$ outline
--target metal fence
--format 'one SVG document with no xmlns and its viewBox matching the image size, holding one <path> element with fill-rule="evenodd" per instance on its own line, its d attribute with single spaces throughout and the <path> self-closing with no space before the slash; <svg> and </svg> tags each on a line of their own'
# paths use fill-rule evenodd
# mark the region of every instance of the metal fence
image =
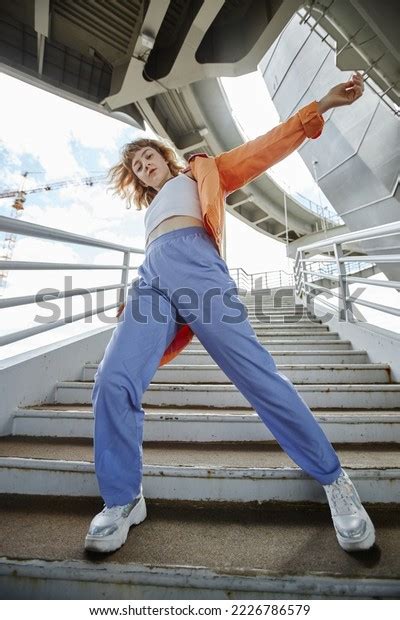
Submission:
<svg viewBox="0 0 400 620">
<path fill-rule="evenodd" d="M 283 270 L 279 270 L 264 272 L 257 272 L 249 274 L 242 268 L 233 268 L 228 270 L 232 278 L 235 282 L 238 288 L 247 291 L 253 291 L 259 289 L 272 289 L 284 287 L 294 287 L 294 275 Z"/>
<path fill-rule="evenodd" d="M 375 239 L 394 235 L 400 233 L 400 221 L 394 222 L 350 233 L 302 246 L 297 249 L 294 268 L 296 294 L 303 302 L 305 306 L 310 307 L 312 295 L 326 292 L 338 298 L 338 308 L 323 299 L 321 303 L 333 310 L 340 320 L 355 322 L 353 305 L 354 303 L 395 315 L 400 317 L 400 309 L 369 301 L 358 299 L 350 295 L 349 284 L 354 283 L 362 283 L 366 285 L 396 289 L 400 289 L 400 280 L 372 280 L 366 277 L 358 276 L 350 276 L 349 273 L 359 272 L 366 268 L 384 263 L 389 264 L 400 264 L 400 254 L 377 254 L 368 256 L 368 261 L 362 261 L 363 256 L 345 256 L 343 252 L 343 244 L 369 239 Z M 323 278 L 328 279 L 336 284 L 337 292 L 321 285 L 314 284 L 316 280 Z M 332 247 L 334 256 L 321 259 L 313 257 L 310 254 L 321 254 L 322 250 Z M 320 268 L 321 264 L 327 265 L 324 269 Z M 307 252 L 310 256 L 306 257 Z"/>
<path fill-rule="evenodd" d="M 53 322 L 40 325 L 8 334 L 0 338 L 0 346 L 6 345 L 55 328 L 64 325 L 116 308 L 125 301 L 129 282 L 129 271 L 137 268 L 129 266 L 131 254 L 145 254 L 143 249 L 128 247 L 79 235 L 48 227 L 16 220 L 10 217 L 0 216 L 0 230 L 11 233 L 55 241 L 118 251 L 123 254 L 121 265 L 72 264 L 51 262 L 19 261 L 0 260 L 0 271 L 19 270 L 117 270 L 121 272 L 120 282 L 111 285 L 81 289 L 74 289 L 54 292 L 38 293 L 34 295 L 6 298 L 0 298 L 0 309 L 9 308 L 18 306 L 74 296 L 108 290 L 119 290 L 119 299 L 115 303 L 91 309 L 85 312 L 65 317 Z"/>
<path fill-rule="evenodd" d="M 390 280 L 371 280 L 365 277 L 348 275 L 382 263 L 400 263 L 400 254 L 368 256 L 367 262 L 362 256 L 344 256 L 342 246 L 349 242 L 394 235 L 400 232 L 400 221 L 338 236 L 298 248 L 294 265 L 294 274 L 281 270 L 265 272 L 248 273 L 242 268 L 229 269 L 230 274 L 239 289 L 250 291 L 288 287 L 294 287 L 298 297 L 309 307 L 312 294 L 328 292 L 339 299 L 338 309 L 327 301 L 321 301 L 346 321 L 354 321 L 353 303 L 355 303 L 400 316 L 400 309 L 368 301 L 353 298 L 349 293 L 349 283 L 363 283 L 368 285 L 400 289 L 400 281 Z M 17 331 L 0 337 L 0 345 L 10 344 L 37 334 L 116 308 L 126 300 L 129 281 L 129 272 L 138 268 L 130 266 L 131 254 L 145 254 L 143 249 L 124 246 L 39 225 L 20 221 L 10 217 L 0 216 L 0 230 L 14 234 L 117 251 L 123 253 L 121 265 L 107 265 L 25 261 L 8 261 L 0 260 L 0 270 L 120 270 L 120 281 L 114 284 L 83 289 L 79 288 L 18 297 L 0 298 L 0 309 L 8 308 L 102 291 L 119 290 L 118 301 L 108 305 L 102 305 L 82 313 L 64 317 L 59 320 Z M 328 279 L 335 283 L 339 293 L 314 282 L 322 278 Z M 333 249 L 334 257 L 316 258 L 305 254 L 319 254 L 331 246 Z"/>
</svg>

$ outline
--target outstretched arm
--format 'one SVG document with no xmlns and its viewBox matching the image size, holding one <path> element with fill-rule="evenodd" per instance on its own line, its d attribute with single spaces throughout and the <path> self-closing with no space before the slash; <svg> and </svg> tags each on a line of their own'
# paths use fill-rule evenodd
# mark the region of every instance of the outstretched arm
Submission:
<svg viewBox="0 0 400 620">
<path fill-rule="evenodd" d="M 349 81 L 335 86 L 319 101 L 314 101 L 302 108 L 285 122 L 280 124 L 268 132 L 229 151 L 222 153 L 215 158 L 222 184 L 227 195 L 245 185 L 296 150 L 307 137 L 314 139 L 321 135 L 324 124 L 322 114 L 331 108 L 351 104 L 361 96 L 364 90 L 363 77 L 356 72 Z"/>
</svg>

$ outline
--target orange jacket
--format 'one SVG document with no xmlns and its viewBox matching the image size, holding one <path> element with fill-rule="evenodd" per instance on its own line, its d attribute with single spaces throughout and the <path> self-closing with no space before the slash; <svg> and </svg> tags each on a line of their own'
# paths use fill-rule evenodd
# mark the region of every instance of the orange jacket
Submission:
<svg viewBox="0 0 400 620">
<path fill-rule="evenodd" d="M 219 253 L 222 257 L 222 242 L 225 210 L 224 199 L 229 194 L 255 179 L 269 168 L 297 149 L 306 138 L 316 138 L 321 135 L 325 119 L 317 112 L 317 102 L 314 101 L 301 109 L 286 121 L 266 133 L 231 150 L 212 157 L 202 153 L 192 155 L 189 160 L 189 165 L 186 171 L 190 169 L 197 182 L 203 218 L 204 227 L 215 243 Z M 160 367 L 174 359 L 188 344 L 194 335 L 189 325 L 185 324 L 179 328 L 174 339 L 165 351 L 160 362 Z"/>
</svg>

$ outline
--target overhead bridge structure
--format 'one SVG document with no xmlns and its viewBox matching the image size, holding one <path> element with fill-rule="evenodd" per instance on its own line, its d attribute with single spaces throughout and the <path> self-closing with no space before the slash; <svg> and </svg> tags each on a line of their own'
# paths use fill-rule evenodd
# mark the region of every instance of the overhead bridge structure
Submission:
<svg viewBox="0 0 400 620">
<path fill-rule="evenodd" d="M 301 20 L 302 3 L 296 1 L 274 2 L 224 0 L 146 0 L 97 2 L 82 0 L 27 1 L 17 0 L 0 8 L 0 68 L 31 83 L 143 128 L 145 121 L 160 135 L 171 140 L 183 157 L 200 150 L 211 154 L 237 146 L 243 139 L 234 121 L 219 79 L 223 76 L 237 76 L 254 71 L 266 60 L 266 53 L 271 50 L 290 24 Z M 249 226 L 288 245 L 288 254 L 293 255 L 297 240 L 311 237 L 313 241 L 354 229 L 332 213 L 326 217 L 316 204 L 313 208 L 281 188 L 269 175 L 263 176 L 228 199 L 227 210 Z M 316 80 L 311 88 L 309 82 L 297 78 L 296 102 L 299 106 L 323 95 L 326 82 Z M 310 169 L 316 145 L 305 143 L 300 151 Z M 392 65 L 386 63 L 380 72 L 393 81 Z M 290 102 L 281 115 L 282 121 L 294 110 L 291 96 Z M 396 90 L 391 88 L 386 95 L 396 97 Z M 348 246 L 346 253 L 361 249 Z M 309 27 L 302 25 L 303 31 L 309 33 Z"/>
</svg>

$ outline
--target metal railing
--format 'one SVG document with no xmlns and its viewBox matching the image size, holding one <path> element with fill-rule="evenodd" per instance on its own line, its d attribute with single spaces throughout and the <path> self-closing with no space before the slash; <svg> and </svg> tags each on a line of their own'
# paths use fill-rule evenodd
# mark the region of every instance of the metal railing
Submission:
<svg viewBox="0 0 400 620">
<path fill-rule="evenodd" d="M 366 27 L 369 27 L 367 23 L 361 25 L 355 34 L 349 35 L 343 27 L 330 11 L 330 6 L 335 4 L 333 0 L 327 7 L 313 1 L 307 3 L 297 11 L 297 15 L 301 18 L 300 24 L 307 24 L 309 27 L 335 54 L 336 59 L 345 51 L 349 48 L 355 52 L 360 60 L 365 63 L 367 67 L 363 72 L 363 79 L 386 106 L 394 113 L 396 117 L 400 117 L 400 108 L 389 93 L 394 93 L 394 96 L 399 96 L 398 82 L 393 81 L 386 75 L 382 71 L 379 65 L 379 61 L 385 56 L 385 52 L 379 58 L 373 58 L 366 54 L 364 42 L 356 42 L 356 35 Z M 337 34 L 336 38 L 318 23 L 324 18 Z M 377 77 L 384 85 L 383 91 L 376 81 Z M 337 35 L 344 43 L 339 49 Z M 313 12 L 319 15 L 319 17 L 313 16 Z M 355 66 L 357 66 L 357 58 L 355 57 Z M 332 9 L 335 11 L 336 6 Z"/>
<path fill-rule="evenodd" d="M 324 228 L 332 228 L 344 224 L 343 219 L 336 213 L 331 205 L 325 204 L 325 205 L 316 203 L 295 190 L 277 173 L 273 169 L 269 169 L 266 174 L 271 177 L 288 196 L 296 200 L 304 207 L 318 216 L 324 223 Z"/>
<path fill-rule="evenodd" d="M 228 270 L 232 278 L 235 282 L 238 288 L 252 291 L 259 289 L 271 289 L 283 287 L 294 287 L 294 281 L 293 274 L 287 272 L 283 270 L 279 270 L 266 272 L 258 272 L 249 274 L 242 268 L 233 268 Z"/>
<path fill-rule="evenodd" d="M 395 315 L 400 317 L 400 309 L 356 298 L 350 295 L 349 284 L 354 283 L 362 283 L 366 285 L 396 289 L 400 289 L 400 281 L 390 280 L 372 280 L 365 277 L 354 277 L 347 275 L 350 273 L 359 272 L 363 269 L 383 263 L 389 264 L 400 263 L 400 254 L 379 254 L 368 256 L 369 261 L 362 261 L 363 256 L 344 256 L 342 247 L 347 243 L 369 239 L 374 239 L 394 235 L 400 233 L 400 220 L 362 230 L 337 236 L 329 239 L 302 246 L 297 249 L 294 267 L 295 287 L 296 294 L 307 308 L 311 306 L 311 294 L 328 293 L 338 298 L 338 308 L 323 299 L 318 300 L 324 305 L 335 312 L 339 319 L 348 322 L 355 322 L 353 304 L 364 306 Z M 333 247 L 334 256 L 323 258 L 305 257 L 306 253 L 320 254 L 319 250 L 328 248 Z M 315 284 L 316 279 L 325 278 L 337 283 L 338 293 L 324 286 Z M 320 265 L 327 262 L 331 269 L 314 269 L 314 265 Z"/>
<path fill-rule="evenodd" d="M 294 198 L 309 210 L 316 214 L 323 221 L 325 229 L 337 227 L 344 224 L 344 220 L 337 213 L 333 213 L 331 209 L 327 206 L 323 206 L 305 197 L 301 194 L 295 191 L 292 191 L 291 196 Z"/>
<path fill-rule="evenodd" d="M 322 260 L 318 260 L 310 265 L 307 273 L 310 274 L 309 282 L 314 282 L 326 276 L 333 275 L 337 276 L 338 272 L 337 265 L 333 263 L 327 264 Z M 364 261 L 356 261 L 351 264 L 345 264 L 345 268 L 346 274 L 357 273 L 366 269 L 376 267 L 375 263 Z"/>
<path fill-rule="evenodd" d="M 0 309 L 8 308 L 45 301 L 70 297 L 114 289 L 119 290 L 119 298 L 117 302 L 104 306 L 97 307 L 82 313 L 73 315 L 48 323 L 22 330 L 0 337 L 0 346 L 10 344 L 29 337 L 85 318 L 89 316 L 97 315 L 117 307 L 125 301 L 129 284 L 129 271 L 138 269 L 130 266 L 130 254 L 144 254 L 145 250 L 120 245 L 52 228 L 17 220 L 10 217 L 0 216 L 0 230 L 4 232 L 62 242 L 72 243 L 80 245 L 118 251 L 123 253 L 122 265 L 75 264 L 48 262 L 0 260 L 0 271 L 19 270 L 94 270 L 101 270 L 108 269 L 121 271 L 120 283 L 103 286 L 81 289 L 77 288 L 63 291 L 39 293 L 27 296 L 6 298 L 0 298 Z"/>
<path fill-rule="evenodd" d="M 354 321 L 353 304 L 358 304 L 400 316 L 400 309 L 354 298 L 349 293 L 348 284 L 356 283 L 400 289 L 400 281 L 370 280 L 364 277 L 351 277 L 349 273 L 359 272 L 380 263 L 400 263 L 400 254 L 368 256 L 369 261 L 361 260 L 363 256 L 343 256 L 343 244 L 367 239 L 384 237 L 400 233 L 400 221 L 338 236 L 304 246 L 297 249 L 294 267 L 294 274 L 281 270 L 248 274 L 242 267 L 229 270 L 238 288 L 253 291 L 259 289 L 271 289 L 285 287 L 294 287 L 297 295 L 309 308 L 312 292 L 327 292 L 339 298 L 338 309 L 324 299 L 320 301 L 346 321 Z M 80 245 L 118 251 L 123 253 L 122 265 L 106 265 L 25 261 L 0 261 L 0 270 L 101 270 L 108 269 L 121 271 L 120 283 L 83 289 L 79 288 L 60 291 L 44 292 L 20 297 L 0 298 L 0 308 L 10 308 L 52 299 L 59 299 L 110 290 L 119 290 L 118 301 L 108 305 L 104 305 L 48 323 L 22 330 L 0 337 L 0 345 L 10 344 L 37 334 L 116 308 L 126 300 L 129 283 L 129 272 L 138 268 L 129 265 L 131 254 L 145 254 L 145 249 L 124 246 L 6 217 L 0 215 L 0 230 L 15 234 Z M 338 284 L 338 293 L 315 283 L 316 279 L 326 278 Z M 333 257 L 320 258 L 306 257 L 306 253 L 317 253 L 333 245 Z"/>
</svg>

